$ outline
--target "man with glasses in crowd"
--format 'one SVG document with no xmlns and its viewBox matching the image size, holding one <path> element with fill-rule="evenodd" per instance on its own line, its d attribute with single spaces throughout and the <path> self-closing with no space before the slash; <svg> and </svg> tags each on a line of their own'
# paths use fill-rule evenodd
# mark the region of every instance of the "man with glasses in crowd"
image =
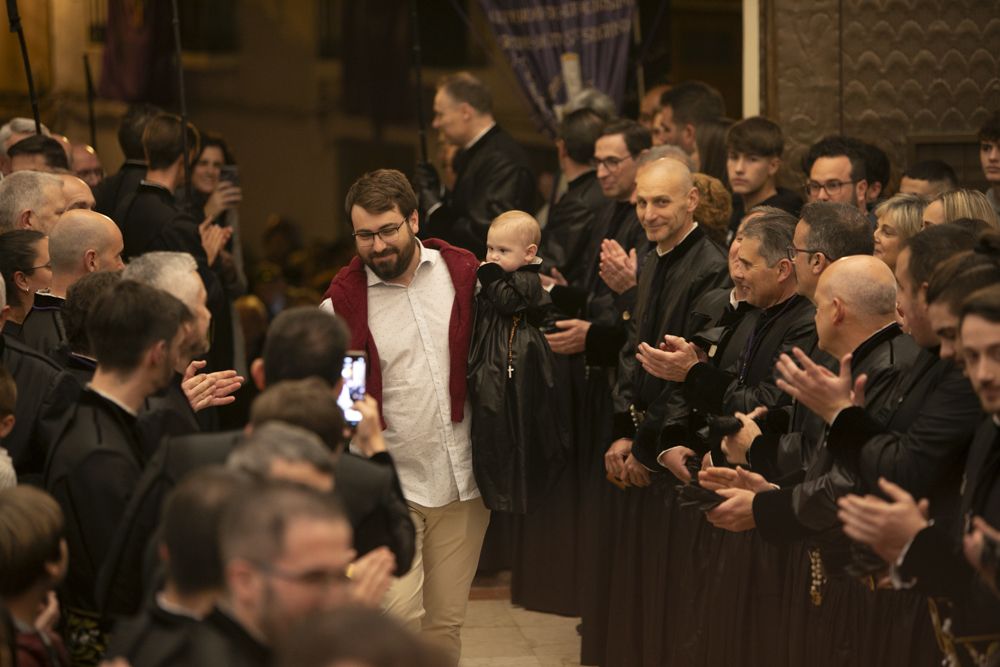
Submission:
<svg viewBox="0 0 1000 667">
<path fill-rule="evenodd" d="M 333 279 L 322 307 L 343 316 L 351 329 L 351 348 L 363 349 L 368 356 L 367 392 L 378 401 L 385 426 L 384 439 L 393 458 L 416 531 L 416 553 L 410 571 L 394 583 L 386 598 L 386 610 L 446 649 L 457 662 L 461 649 L 460 635 L 471 585 L 489 518 L 472 472 L 469 410 L 466 392 L 466 371 L 473 317 L 472 310 L 478 260 L 469 252 L 436 239 L 418 240 L 419 221 L 417 197 L 405 176 L 399 171 L 382 169 L 361 176 L 349 190 L 345 207 L 352 225 L 358 256 Z"/>
<path fill-rule="evenodd" d="M 866 211 L 866 195 L 868 184 L 865 163 L 864 145 L 858 140 L 843 136 L 828 136 L 811 146 L 803 162 L 803 169 L 807 177 L 805 192 L 809 202 L 826 201 L 849 204 L 859 207 L 862 211 Z"/>
</svg>

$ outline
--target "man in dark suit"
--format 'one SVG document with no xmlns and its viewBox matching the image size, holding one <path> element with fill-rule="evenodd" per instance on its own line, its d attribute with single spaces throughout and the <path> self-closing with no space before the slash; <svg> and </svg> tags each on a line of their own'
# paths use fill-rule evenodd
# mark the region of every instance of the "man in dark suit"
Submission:
<svg viewBox="0 0 1000 667">
<path fill-rule="evenodd" d="M 156 107 L 143 103 L 130 105 L 121 120 L 118 131 L 118 141 L 125 158 L 124 162 L 117 173 L 104 179 L 94 189 L 95 205 L 94 210 L 113 219 L 120 225 L 121 221 L 115 217 L 118 206 L 127 197 L 137 190 L 146 173 L 146 159 L 142 144 L 143 131 L 147 122 L 162 111 Z"/>
<path fill-rule="evenodd" d="M 66 538 L 72 557 L 63 591 L 64 611 L 73 636 L 100 639 L 102 628 L 94 595 L 94 583 L 127 502 L 147 460 L 136 426 L 136 416 L 146 398 L 166 385 L 184 341 L 183 323 L 191 317 L 184 304 L 164 292 L 130 281 L 123 281 L 106 291 L 98 301 L 88 319 L 88 332 L 98 364 L 92 381 L 83 392 L 62 434 L 53 442 L 45 468 L 45 487 L 61 505 L 66 518 Z M 81 658 L 102 647 L 78 643 L 70 647 L 71 652 Z M 82 631 L 86 628 L 96 629 L 94 634 Z M 128 565 L 137 569 L 137 561 Z"/>
<path fill-rule="evenodd" d="M 445 77 L 440 83 L 434 99 L 434 118 L 432 126 L 442 134 L 445 140 L 459 149 L 452 162 L 457 178 L 452 192 L 443 192 L 436 170 L 428 163 L 419 163 L 415 179 L 424 215 L 421 221 L 421 236 L 439 238 L 470 251 L 480 258 L 485 256 L 487 230 L 493 219 L 502 213 L 514 209 L 529 211 L 533 210 L 536 194 L 536 184 L 525 151 L 495 121 L 492 110 L 492 99 L 489 89 L 467 71 Z"/>
</svg>

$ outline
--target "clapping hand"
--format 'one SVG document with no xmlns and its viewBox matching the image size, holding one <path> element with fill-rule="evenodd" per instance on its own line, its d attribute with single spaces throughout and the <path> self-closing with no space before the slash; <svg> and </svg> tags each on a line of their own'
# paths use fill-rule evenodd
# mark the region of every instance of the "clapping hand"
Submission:
<svg viewBox="0 0 1000 667">
<path fill-rule="evenodd" d="M 603 239 L 601 246 L 599 272 L 600 277 L 614 292 L 621 294 L 636 286 L 637 282 L 637 256 L 634 247 L 630 252 L 626 253 L 620 244 L 614 239 Z"/>
<path fill-rule="evenodd" d="M 181 387 L 189 403 L 194 411 L 198 412 L 206 408 L 227 405 L 236 400 L 234 394 L 243 384 L 245 379 L 234 370 L 227 370 L 204 374 L 197 374 L 207 363 L 202 360 L 196 360 L 189 363 L 182 380 Z"/>
<path fill-rule="evenodd" d="M 841 360 L 839 373 L 835 374 L 811 360 L 802 350 L 796 347 L 792 352 L 801 367 L 787 354 L 781 354 L 775 368 L 781 377 L 777 379 L 777 386 L 818 415 L 828 424 L 832 423 L 839 412 L 846 407 L 864 405 L 864 387 L 868 376 L 862 374 L 856 380 L 852 380 L 851 366 L 852 354 L 847 354 Z"/>
<path fill-rule="evenodd" d="M 860 496 L 851 494 L 838 499 L 838 518 L 842 521 L 845 534 L 852 539 L 868 546 L 887 563 L 895 563 L 903 549 L 920 531 L 928 525 L 929 505 L 926 499 L 916 502 L 910 494 L 900 487 L 881 477 L 878 486 L 892 500 L 888 501 L 873 495 Z"/>
</svg>

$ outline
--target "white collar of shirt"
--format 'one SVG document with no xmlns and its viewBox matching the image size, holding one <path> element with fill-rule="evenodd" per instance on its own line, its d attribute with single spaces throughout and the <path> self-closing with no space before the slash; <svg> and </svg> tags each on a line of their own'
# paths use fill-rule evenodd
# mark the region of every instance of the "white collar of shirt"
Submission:
<svg viewBox="0 0 1000 667">
<path fill-rule="evenodd" d="M 480 132 L 470 141 L 463 147 L 465 151 L 469 149 L 473 146 L 494 127 L 496 126 L 496 122 L 494 122 Z"/>
<path fill-rule="evenodd" d="M 418 251 L 420 254 L 420 259 L 414 275 L 414 279 L 424 264 L 435 265 L 440 257 L 440 251 L 425 247 L 419 239 L 417 239 Z M 370 287 L 375 285 L 382 284 L 400 287 L 401 285 L 388 282 L 377 276 L 371 268 L 366 265 L 365 269 L 367 277 L 367 286 Z"/>
<path fill-rule="evenodd" d="M 167 599 L 163 592 L 156 593 L 156 602 L 160 609 L 176 616 L 186 617 L 198 621 L 202 620 L 201 617 L 185 607 L 171 602 Z"/>
<path fill-rule="evenodd" d="M 688 233 L 676 244 L 670 250 L 662 251 L 658 248 L 654 249 L 659 258 L 665 256 L 671 252 L 688 238 L 693 231 L 698 227 L 698 223 L 695 221 L 692 226 Z"/>
<path fill-rule="evenodd" d="M 129 414 L 134 417 L 137 417 L 137 412 L 128 407 L 116 398 L 104 392 L 97 389 L 90 384 L 86 385 L 91 391 L 112 403 L 116 405 Z"/>
</svg>

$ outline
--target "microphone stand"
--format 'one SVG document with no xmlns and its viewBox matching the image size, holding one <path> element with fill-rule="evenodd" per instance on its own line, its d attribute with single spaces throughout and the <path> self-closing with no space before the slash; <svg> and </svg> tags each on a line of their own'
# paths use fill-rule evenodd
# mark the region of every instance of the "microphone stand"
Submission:
<svg viewBox="0 0 1000 667">
<path fill-rule="evenodd" d="M 41 125 L 37 98 L 25 38 L 17 5 L 17 0 L 7 0 L 7 10 L 10 29 L 10 32 L 17 33 L 19 41 L 22 58 L 25 69 L 29 95 L 35 126 L 36 134 L 41 134 Z"/>
</svg>

